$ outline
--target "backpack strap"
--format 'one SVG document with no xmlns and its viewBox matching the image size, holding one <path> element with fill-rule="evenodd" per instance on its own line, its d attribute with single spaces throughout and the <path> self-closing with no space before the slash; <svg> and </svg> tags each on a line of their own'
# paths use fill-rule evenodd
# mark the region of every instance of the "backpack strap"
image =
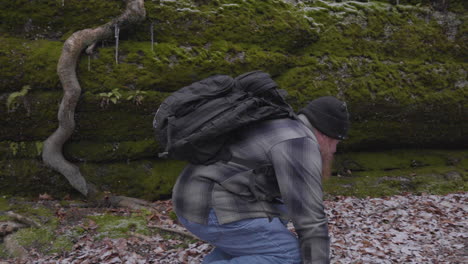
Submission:
<svg viewBox="0 0 468 264">
<path fill-rule="evenodd" d="M 172 144 L 172 138 L 171 133 L 172 135 L 172 129 L 173 125 L 172 123 L 175 118 L 174 115 L 172 115 L 168 117 L 167 122 L 167 143 L 164 152 L 160 153 L 158 153 L 158 157 L 161 158 L 167 158 L 169 154 L 169 150 Z"/>
</svg>

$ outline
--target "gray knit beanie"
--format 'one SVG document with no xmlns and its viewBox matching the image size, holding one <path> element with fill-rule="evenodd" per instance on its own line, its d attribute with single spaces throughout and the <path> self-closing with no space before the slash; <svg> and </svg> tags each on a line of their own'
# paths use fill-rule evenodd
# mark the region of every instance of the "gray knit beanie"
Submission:
<svg viewBox="0 0 468 264">
<path fill-rule="evenodd" d="M 349 114 L 345 103 L 332 96 L 324 96 L 309 102 L 308 105 L 300 110 L 298 114 L 304 114 L 313 126 L 321 132 L 331 138 L 342 140 L 346 138 L 347 136 L 349 125 Z"/>
</svg>

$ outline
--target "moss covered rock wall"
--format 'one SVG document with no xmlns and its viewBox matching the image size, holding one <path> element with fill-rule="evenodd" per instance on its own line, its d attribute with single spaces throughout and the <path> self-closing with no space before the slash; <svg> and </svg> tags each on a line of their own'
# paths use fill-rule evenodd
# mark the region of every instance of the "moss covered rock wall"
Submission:
<svg viewBox="0 0 468 264">
<path fill-rule="evenodd" d="M 348 102 L 352 121 L 350 138 L 340 147 L 342 151 L 382 150 L 398 148 L 466 148 L 468 127 L 467 117 L 467 14 L 465 1 L 451 1 L 449 6 L 435 6 L 436 1 L 400 1 L 400 5 L 390 2 L 244 0 L 187 1 L 154 0 L 145 2 L 147 19 L 136 27 L 121 30 L 117 64 L 115 60 L 114 40 L 110 39 L 98 44 L 95 52 L 91 56 L 83 55 L 78 66 L 78 75 L 83 91 L 76 113 L 77 129 L 64 149 L 66 157 L 79 165 L 89 179 L 119 193 L 153 199 L 169 194 L 171 186 L 182 165 L 176 162 L 159 160 L 151 126 L 152 117 L 160 102 L 171 92 L 194 81 L 217 73 L 235 75 L 258 69 L 269 72 L 280 85 L 289 92 L 288 101 L 297 109 L 305 105 L 307 101 L 322 95 L 334 95 Z M 103 24 L 123 11 L 124 3 L 118 0 L 74 0 L 14 1 L 0 0 L 0 126 L 1 192 L 26 194 L 58 189 L 69 191 L 67 184 L 61 177 L 43 166 L 39 157 L 42 143 L 57 127 L 56 115 L 62 92 L 56 69 L 63 41 L 75 31 Z M 155 43 L 151 43 L 151 27 Z M 23 185 L 16 185 L 20 178 Z"/>
</svg>

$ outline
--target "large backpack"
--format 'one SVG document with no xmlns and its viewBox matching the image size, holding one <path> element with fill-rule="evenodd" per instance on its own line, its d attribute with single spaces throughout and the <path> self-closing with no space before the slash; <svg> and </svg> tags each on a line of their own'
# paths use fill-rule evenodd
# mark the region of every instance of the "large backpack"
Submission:
<svg viewBox="0 0 468 264">
<path fill-rule="evenodd" d="M 155 115 L 153 123 L 157 139 L 164 152 L 160 156 L 189 161 L 194 164 L 210 164 L 220 160 L 231 160 L 231 153 L 224 147 L 235 131 L 249 124 L 264 120 L 275 119 L 295 116 L 294 111 L 285 101 L 281 91 L 277 89 L 277 85 L 271 78 L 269 74 L 259 71 L 245 73 L 235 78 L 225 75 L 218 75 L 212 76 L 182 88 L 172 94 L 163 101 Z"/>
</svg>

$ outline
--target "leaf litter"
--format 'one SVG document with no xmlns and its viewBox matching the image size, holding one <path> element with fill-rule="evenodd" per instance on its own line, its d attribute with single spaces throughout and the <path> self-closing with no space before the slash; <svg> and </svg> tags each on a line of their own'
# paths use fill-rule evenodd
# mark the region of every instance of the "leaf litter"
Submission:
<svg viewBox="0 0 468 264">
<path fill-rule="evenodd" d="M 419 196 L 410 194 L 379 198 L 361 198 L 338 196 L 324 202 L 329 221 L 329 229 L 331 244 L 331 263 L 341 264 L 350 263 L 468 263 L 468 197 L 467 193 L 456 193 L 443 196 L 423 194 Z M 8 259 L 0 260 L 0 264 L 7 263 L 64 263 L 82 264 L 99 263 L 107 264 L 116 263 L 140 264 L 138 263 L 184 264 L 201 263 L 203 257 L 212 250 L 213 246 L 185 235 L 187 231 L 175 220 L 171 219 L 172 205 L 170 201 L 158 201 L 153 204 L 158 211 L 147 217 L 149 227 L 176 230 L 176 234 L 165 231 L 155 232 L 150 235 L 131 233 L 125 238 L 111 238 L 95 239 L 95 222 L 79 223 L 87 228 L 87 232 L 78 238 L 71 251 L 44 255 L 30 248 L 28 257 L 22 260 Z M 114 214 L 125 215 L 131 213 L 129 209 L 110 209 Z M 66 220 L 66 213 L 62 208 L 58 216 Z M 294 228 L 290 222 L 287 227 L 294 233 Z"/>
</svg>

